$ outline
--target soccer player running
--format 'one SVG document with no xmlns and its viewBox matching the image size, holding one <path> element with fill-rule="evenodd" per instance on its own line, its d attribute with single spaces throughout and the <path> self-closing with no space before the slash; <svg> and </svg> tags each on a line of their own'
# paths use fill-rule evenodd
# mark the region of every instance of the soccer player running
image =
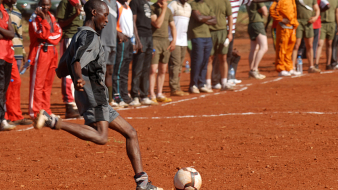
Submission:
<svg viewBox="0 0 338 190">
<path fill-rule="evenodd" d="M 257 79 L 262 79 L 266 78 L 266 76 L 259 73 L 258 66 L 264 55 L 267 51 L 268 49 L 268 45 L 267 38 L 264 26 L 264 21 L 263 16 L 268 16 L 268 12 L 267 8 L 264 3 L 250 3 L 252 4 L 246 6 L 249 17 L 249 19 L 248 32 L 250 37 L 251 43 L 251 47 L 249 57 L 249 67 L 250 65 L 249 77 L 252 78 L 250 77 Z"/>
<path fill-rule="evenodd" d="M 108 137 L 108 127 L 118 132 L 126 138 L 126 145 L 127 153 L 132 165 L 135 174 L 134 178 L 137 185 L 136 190 L 162 190 L 162 188 L 158 188 L 152 185 L 148 180 L 148 176 L 143 170 L 137 134 L 134 128 L 119 115 L 108 103 L 108 90 L 105 84 L 105 77 L 106 67 L 104 59 L 104 50 L 101 44 L 99 35 L 101 30 L 105 27 L 108 21 L 109 10 L 106 4 L 100 0 L 89 0 L 84 6 L 84 10 L 86 14 L 86 18 L 84 24 L 73 37 L 71 43 L 66 52 L 61 58 L 57 72 L 59 78 L 64 76 L 70 74 L 74 83 L 75 89 L 75 101 L 79 109 L 80 114 L 84 117 L 85 125 L 64 122 L 59 118 L 55 116 L 50 116 L 45 110 L 40 110 L 39 114 L 34 123 L 34 127 L 38 129 L 44 126 L 53 129 L 62 129 L 72 134 L 81 139 L 102 145 L 107 143 Z"/>
<path fill-rule="evenodd" d="M 14 52 L 12 48 L 13 44 L 12 45 L 12 40 L 14 37 L 14 30 L 11 24 L 11 20 L 7 12 L 4 8 L 2 0 L 0 0 L 0 56 L 0 120 L 1 124 L 0 127 L 0 131 L 11 130 L 15 128 L 15 125 L 10 125 L 4 117 L 5 115 L 5 108 L 6 94 L 8 86 L 10 82 L 12 69 L 12 65 L 14 57 Z"/>
<path fill-rule="evenodd" d="M 305 43 L 307 56 L 309 63 L 310 66 L 308 70 L 309 73 L 316 73 L 320 72 L 320 70 L 316 68 L 315 68 L 313 59 L 314 55 L 313 47 L 314 35 L 313 23 L 317 20 L 320 14 L 320 10 L 316 0 L 296 0 L 297 12 L 297 19 L 299 23 L 299 25 L 296 32 L 296 39 L 297 37 L 296 43 L 293 50 L 292 60 L 294 66 L 296 63 L 298 52 L 299 47 L 303 37 Z"/>
<path fill-rule="evenodd" d="M 336 24 L 338 24 L 338 1 L 336 0 L 328 0 L 330 7 L 327 11 L 323 12 L 321 12 L 321 19 L 322 25 L 319 43 L 318 46 L 316 61 L 316 64 L 319 64 L 320 54 L 321 56 L 323 45 L 324 47 L 324 40 L 326 43 L 326 54 L 327 58 L 326 63 L 326 70 L 333 70 L 334 68 L 331 64 L 332 50 L 332 46 L 333 40 L 335 36 L 336 30 Z"/>
</svg>

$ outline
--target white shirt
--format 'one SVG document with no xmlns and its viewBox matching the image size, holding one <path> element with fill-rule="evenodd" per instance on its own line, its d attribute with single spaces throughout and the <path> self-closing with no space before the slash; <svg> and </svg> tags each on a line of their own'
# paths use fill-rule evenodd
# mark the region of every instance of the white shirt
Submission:
<svg viewBox="0 0 338 190">
<path fill-rule="evenodd" d="M 134 35 L 133 26 L 133 14 L 131 9 L 127 4 L 127 9 L 122 6 L 118 1 L 116 1 L 118 10 L 118 14 L 117 27 L 116 26 L 117 31 L 121 32 L 125 35 L 130 38 Z"/>
<path fill-rule="evenodd" d="M 192 9 L 191 8 L 190 4 L 186 3 L 183 6 L 178 0 L 176 1 L 172 1 L 168 6 L 168 8 L 172 11 L 173 17 L 173 19 L 175 23 L 177 34 L 176 45 L 179 46 L 188 46 L 188 42 L 187 35 L 188 27 Z M 171 32 L 171 28 L 169 26 L 169 40 L 172 41 L 173 39 Z"/>
</svg>

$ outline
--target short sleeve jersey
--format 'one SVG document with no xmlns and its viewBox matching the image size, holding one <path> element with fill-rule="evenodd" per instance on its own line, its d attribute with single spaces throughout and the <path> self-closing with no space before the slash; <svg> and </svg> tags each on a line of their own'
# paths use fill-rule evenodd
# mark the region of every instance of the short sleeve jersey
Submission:
<svg viewBox="0 0 338 190">
<path fill-rule="evenodd" d="M 152 35 L 151 16 L 151 11 L 150 6 L 147 0 L 132 0 L 130 4 L 133 14 L 137 16 L 136 24 L 138 33 L 139 36 L 144 37 L 151 37 Z"/>
<path fill-rule="evenodd" d="M 169 36 L 168 29 L 169 23 L 173 21 L 173 16 L 171 10 L 168 8 L 167 8 L 164 19 L 162 26 L 159 28 L 158 29 L 153 26 L 152 25 L 153 37 L 159 37 L 168 38 Z M 157 15 L 158 18 L 162 11 L 162 8 L 156 3 L 151 6 L 151 14 L 153 15 Z"/>
<path fill-rule="evenodd" d="M 76 14 L 76 8 L 70 4 L 68 0 L 62 0 L 59 5 L 57 9 L 56 18 L 60 20 L 67 19 L 71 17 Z M 83 24 L 83 20 L 80 19 L 80 15 L 76 17 L 69 25 L 62 28 L 63 32 L 63 36 L 62 37 L 63 39 L 72 38 L 73 36 L 77 31 L 78 27 L 81 27 Z"/>
<path fill-rule="evenodd" d="M 101 43 L 103 46 L 112 47 L 116 47 L 116 37 L 117 33 L 116 29 L 117 19 L 117 11 L 116 0 L 103 0 L 107 5 L 109 9 L 108 22 L 106 26 L 102 29 L 101 34 Z"/>
<path fill-rule="evenodd" d="M 338 8 L 338 1 L 336 0 L 328 0 L 330 5 L 330 7 L 327 11 L 323 12 L 321 12 L 321 22 L 324 23 L 335 22 L 336 18 L 335 20 L 336 9 Z"/>
<path fill-rule="evenodd" d="M 246 6 L 249 17 L 249 23 L 250 23 L 264 22 L 263 15 L 257 11 L 266 5 L 263 3 L 251 3 L 251 4 Z"/>
<path fill-rule="evenodd" d="M 198 38 L 207 38 L 211 37 L 209 26 L 207 24 L 200 22 L 194 18 L 194 16 L 193 15 L 190 19 L 188 30 L 188 37 L 189 39 Z M 191 4 L 192 11 L 199 11 L 201 15 L 206 16 L 214 16 L 214 14 L 212 10 L 209 6 L 209 5 L 204 2 L 197 2 L 193 1 Z"/>
<path fill-rule="evenodd" d="M 210 30 L 220 30 L 227 29 L 227 17 L 232 15 L 232 8 L 229 0 L 205 0 L 205 1 L 214 12 L 214 15 L 215 13 L 217 19 L 217 23 L 216 25 L 212 25 L 210 26 Z"/>
<path fill-rule="evenodd" d="M 310 19 L 311 17 L 315 16 L 315 11 L 313 10 L 307 9 L 305 5 L 313 9 L 313 7 L 316 3 L 317 5 L 317 0 L 301 0 L 305 4 L 300 3 L 300 0 L 297 0 L 296 0 L 297 10 L 297 19 L 302 20 L 306 20 L 306 21 Z"/>
</svg>

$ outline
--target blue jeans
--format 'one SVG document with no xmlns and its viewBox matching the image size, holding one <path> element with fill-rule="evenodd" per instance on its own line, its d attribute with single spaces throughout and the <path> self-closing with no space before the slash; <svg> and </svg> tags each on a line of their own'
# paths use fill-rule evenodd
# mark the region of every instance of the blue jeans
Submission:
<svg viewBox="0 0 338 190">
<path fill-rule="evenodd" d="M 206 79 L 207 67 L 210 54 L 212 49 L 213 44 L 211 38 L 195 38 L 191 39 L 192 44 L 191 57 L 191 68 L 190 83 L 190 87 L 194 86 L 194 85 L 199 88 L 203 87 L 206 83 Z"/>
</svg>

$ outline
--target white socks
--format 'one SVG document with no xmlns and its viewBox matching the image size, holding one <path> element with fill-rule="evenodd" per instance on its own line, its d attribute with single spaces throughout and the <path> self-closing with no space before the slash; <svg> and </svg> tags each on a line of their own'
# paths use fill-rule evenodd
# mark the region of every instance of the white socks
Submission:
<svg viewBox="0 0 338 190">
<path fill-rule="evenodd" d="M 227 83 L 227 78 L 222 78 L 221 81 L 222 87 L 224 87 Z"/>
<path fill-rule="evenodd" d="M 211 79 L 206 79 L 206 84 L 207 88 L 210 88 L 211 90 Z"/>
</svg>

